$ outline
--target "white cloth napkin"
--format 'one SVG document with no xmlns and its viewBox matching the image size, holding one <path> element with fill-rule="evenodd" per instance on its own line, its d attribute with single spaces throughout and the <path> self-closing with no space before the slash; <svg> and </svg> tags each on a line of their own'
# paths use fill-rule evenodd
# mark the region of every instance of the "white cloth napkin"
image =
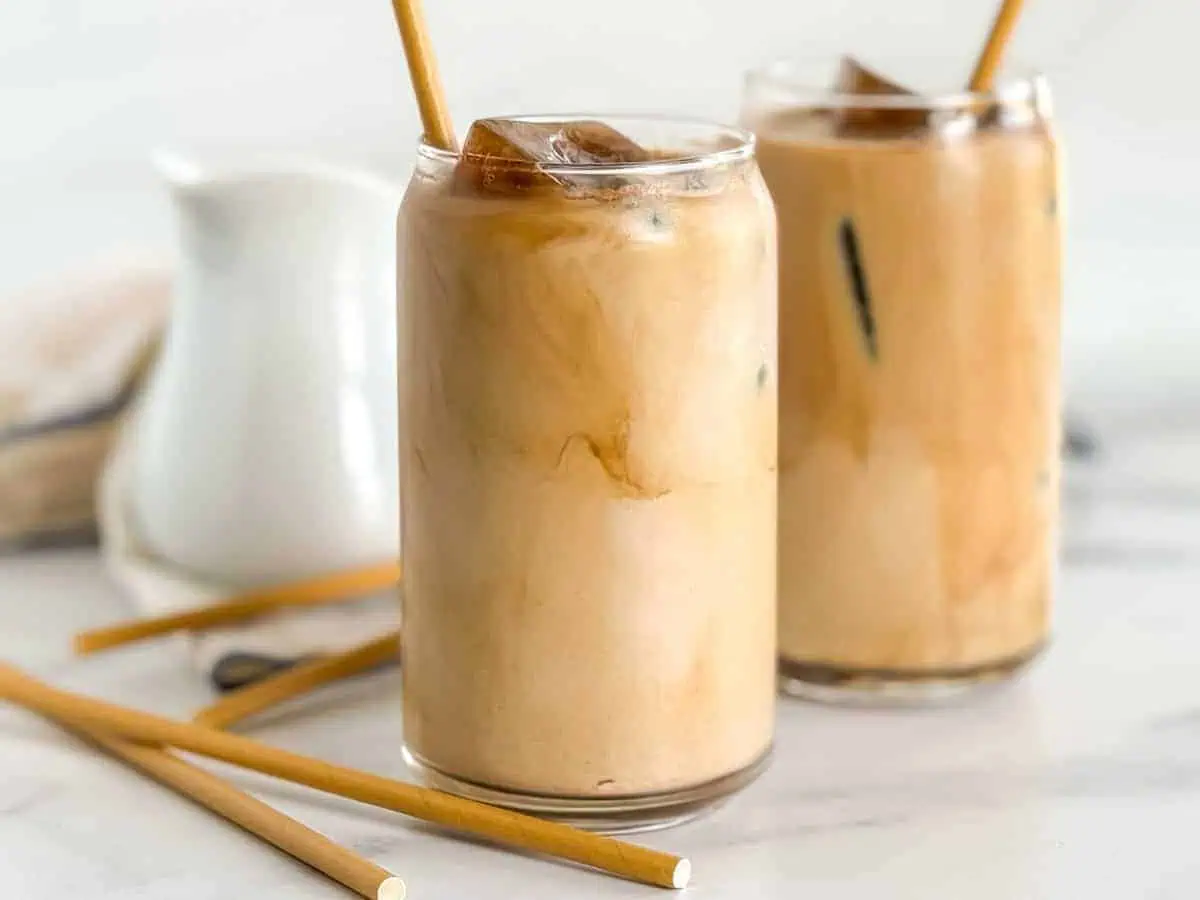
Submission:
<svg viewBox="0 0 1200 900">
<path fill-rule="evenodd" d="M 120 418 L 137 387 L 147 352 L 161 331 L 166 318 L 170 280 L 164 267 L 142 260 L 106 261 L 0 301 L 0 545 L 13 549 L 65 541 L 91 534 L 95 524 L 94 483 L 119 427 Z"/>
</svg>

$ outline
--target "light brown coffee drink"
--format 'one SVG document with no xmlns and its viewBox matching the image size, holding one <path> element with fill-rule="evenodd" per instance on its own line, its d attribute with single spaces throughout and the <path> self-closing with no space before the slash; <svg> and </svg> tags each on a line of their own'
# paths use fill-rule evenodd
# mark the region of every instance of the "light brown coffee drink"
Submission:
<svg viewBox="0 0 1200 900">
<path fill-rule="evenodd" d="M 404 598 L 405 733 L 409 758 L 431 784 L 465 794 L 612 829 L 670 820 L 737 787 L 755 774 L 770 745 L 773 730 L 776 466 L 775 218 L 747 136 L 733 130 L 641 120 L 619 123 L 500 120 L 475 124 L 460 159 L 424 146 L 402 210 L 402 395 L 406 426 L 402 449 Z"/>
<path fill-rule="evenodd" d="M 760 161 L 778 210 L 781 267 L 780 572 L 780 655 L 787 686 L 800 694 L 823 697 L 885 693 L 923 695 L 1004 675 L 1035 655 L 1046 639 L 1051 596 L 1059 475 L 1059 225 L 1056 148 L 1040 82 L 1011 85 L 1003 95 L 922 99 L 889 89 L 870 95 L 802 93 L 771 72 L 752 77 L 746 120 L 760 135 Z"/>
</svg>

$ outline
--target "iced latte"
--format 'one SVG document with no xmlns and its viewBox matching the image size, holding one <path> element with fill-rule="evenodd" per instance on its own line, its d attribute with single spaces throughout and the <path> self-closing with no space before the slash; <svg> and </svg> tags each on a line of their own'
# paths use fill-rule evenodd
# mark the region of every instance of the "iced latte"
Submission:
<svg viewBox="0 0 1200 900">
<path fill-rule="evenodd" d="M 921 98 L 851 66 L 844 91 L 805 91 L 786 70 L 767 70 L 750 76 L 745 121 L 760 134 L 760 163 L 778 209 L 780 249 L 780 656 L 786 687 L 808 696 L 927 695 L 1003 676 L 1033 657 L 1047 638 L 1059 477 L 1059 221 L 1056 147 L 1040 82 L 1014 83 L 996 94 Z"/>
<path fill-rule="evenodd" d="M 776 554 L 776 243 L 772 208 L 747 135 L 734 130 L 650 120 L 557 122 L 530 119 L 478 121 L 458 156 L 422 146 L 401 216 L 402 396 L 407 431 L 402 441 L 406 754 L 427 782 L 454 792 L 612 830 L 672 820 L 733 791 L 756 773 L 771 743 L 773 721 Z"/>
</svg>

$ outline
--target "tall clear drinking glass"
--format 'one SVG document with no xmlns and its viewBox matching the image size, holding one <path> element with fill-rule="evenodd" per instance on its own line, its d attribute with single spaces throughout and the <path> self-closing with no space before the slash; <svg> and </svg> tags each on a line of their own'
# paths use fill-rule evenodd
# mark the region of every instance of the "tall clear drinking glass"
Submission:
<svg viewBox="0 0 1200 900">
<path fill-rule="evenodd" d="M 928 698 L 1008 675 L 1036 656 L 1047 640 L 1058 506 L 1060 271 L 1058 159 L 1046 85 L 1038 78 L 1008 82 L 994 92 L 916 96 L 889 92 L 841 93 L 818 86 L 835 70 L 780 65 L 749 74 L 742 121 L 759 134 L 759 161 L 778 210 L 780 251 L 780 501 L 779 638 L 784 688 L 818 699 Z"/>
<path fill-rule="evenodd" d="M 488 158 L 484 165 L 423 145 L 401 213 L 402 398 L 406 427 L 402 442 L 406 758 L 429 784 L 460 794 L 609 831 L 661 825 L 689 816 L 746 783 L 760 770 L 771 745 L 774 707 L 776 446 L 776 242 L 772 205 L 754 160 L 753 138 L 739 130 L 689 122 L 610 118 L 605 121 L 653 154 L 642 163 L 586 164 L 566 161 L 535 164 Z"/>
</svg>

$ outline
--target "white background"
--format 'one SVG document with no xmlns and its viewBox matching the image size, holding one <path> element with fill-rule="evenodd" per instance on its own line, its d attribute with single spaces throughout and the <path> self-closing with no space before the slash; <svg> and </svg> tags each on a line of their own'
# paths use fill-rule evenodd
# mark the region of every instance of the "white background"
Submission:
<svg viewBox="0 0 1200 900">
<path fill-rule="evenodd" d="M 149 150 L 164 146 L 299 152 L 366 166 L 404 178 L 418 125 L 387 0 L 102 0 L 5 0 L 0 3 L 0 302 L 11 304 L 24 288 L 125 249 L 169 252 L 172 240 L 168 210 L 146 161 Z M 1197 101 L 1200 5 L 1192 0 L 1028 0 L 1013 54 L 1052 75 L 1068 154 L 1067 381 L 1075 408 L 1158 422 L 1194 407 L 1200 398 L 1200 317 L 1194 275 L 1200 201 L 1193 172 L 1200 154 Z M 602 5 L 539 0 L 425 0 L 451 104 L 460 130 L 477 115 L 509 112 L 622 109 L 674 111 L 733 119 L 743 69 L 770 58 L 818 56 L 848 50 L 942 60 L 947 79 L 965 77 L 995 8 L 995 0 L 736 0 L 607 0 Z"/>
</svg>

